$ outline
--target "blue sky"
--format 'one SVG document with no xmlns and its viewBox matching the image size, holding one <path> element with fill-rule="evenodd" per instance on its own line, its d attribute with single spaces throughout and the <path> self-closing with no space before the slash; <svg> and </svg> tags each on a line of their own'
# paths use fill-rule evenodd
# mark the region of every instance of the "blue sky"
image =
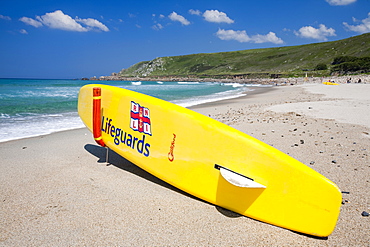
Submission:
<svg viewBox="0 0 370 247">
<path fill-rule="evenodd" d="M 106 0 L 102 1 L 90 0 L 0 0 L 0 78 L 76 78 L 108 75 L 141 61 L 151 60 L 157 57 L 202 53 L 219 52 L 272 47 L 298 45 L 343 39 L 364 33 L 370 32 L 370 0 L 312 0 L 308 1 L 292 0 L 230 0 L 226 1 L 194 0 Z"/>
</svg>

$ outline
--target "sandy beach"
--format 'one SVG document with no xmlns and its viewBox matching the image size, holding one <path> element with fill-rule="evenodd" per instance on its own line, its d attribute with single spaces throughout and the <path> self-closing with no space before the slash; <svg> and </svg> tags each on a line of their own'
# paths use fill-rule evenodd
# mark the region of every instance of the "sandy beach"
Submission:
<svg viewBox="0 0 370 247">
<path fill-rule="evenodd" d="M 105 163 L 106 151 L 94 143 L 91 133 L 86 128 L 56 133 L 38 137 L 0 143 L 0 246 L 370 246 L 370 218 L 362 215 L 364 211 L 370 214 L 370 84 L 343 84 L 336 86 L 327 86 L 316 82 L 290 86 L 281 86 L 257 90 L 244 97 L 197 106 L 192 109 L 227 124 L 269 144 L 297 159 L 335 182 L 342 191 L 343 201 L 337 226 L 331 235 L 324 239 L 304 235 L 251 219 L 210 204 L 184 193 L 151 175 L 114 153 L 109 153 L 110 166 Z"/>
</svg>

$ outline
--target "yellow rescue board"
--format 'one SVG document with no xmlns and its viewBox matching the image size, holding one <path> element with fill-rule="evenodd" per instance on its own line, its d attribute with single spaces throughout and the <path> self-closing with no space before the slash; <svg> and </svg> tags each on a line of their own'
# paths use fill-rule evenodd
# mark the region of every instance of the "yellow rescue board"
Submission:
<svg viewBox="0 0 370 247">
<path fill-rule="evenodd" d="M 340 84 L 333 82 L 327 81 L 322 83 L 325 85 L 338 85 Z"/>
<path fill-rule="evenodd" d="M 153 175 L 186 192 L 211 203 L 249 217 L 298 232 L 326 238 L 334 230 L 340 211 L 341 193 L 335 184 L 317 172 L 282 152 L 250 136 L 203 115 L 177 105 L 146 95 L 124 89 L 105 85 L 86 85 L 79 91 L 78 106 L 79 115 L 88 128 L 93 132 L 93 87 L 101 87 L 101 132 L 103 142 L 111 149 Z"/>
</svg>

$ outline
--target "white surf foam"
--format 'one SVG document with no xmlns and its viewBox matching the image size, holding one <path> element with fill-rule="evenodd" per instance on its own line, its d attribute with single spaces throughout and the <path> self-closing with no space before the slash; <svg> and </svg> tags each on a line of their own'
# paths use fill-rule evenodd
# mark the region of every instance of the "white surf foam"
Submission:
<svg viewBox="0 0 370 247">
<path fill-rule="evenodd" d="M 0 133 L 0 142 L 1 142 L 39 136 L 61 131 L 75 129 L 84 127 L 84 126 L 77 113 L 70 113 L 42 115 L 37 115 L 37 114 L 26 116 L 20 116 L 12 118 L 11 121 L 1 122 L 0 120 L 0 129 L 2 130 Z"/>
<path fill-rule="evenodd" d="M 199 84 L 199 82 L 178 82 L 178 84 Z"/>
<path fill-rule="evenodd" d="M 131 84 L 137 86 L 142 84 L 142 82 L 140 81 L 136 82 L 131 82 Z"/>
<path fill-rule="evenodd" d="M 179 100 L 175 100 L 171 102 L 173 103 L 184 107 L 189 107 L 193 106 L 207 103 L 220 101 L 230 99 L 241 97 L 246 95 L 247 88 L 242 88 L 244 89 L 236 90 L 232 90 L 218 93 L 210 95 L 204 96 L 193 97 L 188 99 Z"/>
</svg>

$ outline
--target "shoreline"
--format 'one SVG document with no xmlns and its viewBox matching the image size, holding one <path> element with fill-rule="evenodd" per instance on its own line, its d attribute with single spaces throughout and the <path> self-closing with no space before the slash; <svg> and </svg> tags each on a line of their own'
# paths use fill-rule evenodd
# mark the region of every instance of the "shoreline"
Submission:
<svg viewBox="0 0 370 247">
<path fill-rule="evenodd" d="M 353 75 L 332 76 L 316 77 L 296 77 L 262 78 L 238 78 L 238 77 L 230 79 L 214 78 L 172 77 L 121 77 L 116 75 L 108 76 L 102 76 L 99 78 L 91 77 L 90 79 L 86 78 L 80 80 L 93 81 L 165 81 L 170 82 L 174 81 L 197 82 L 214 82 L 229 83 L 252 84 L 256 84 L 269 85 L 273 84 L 278 85 L 292 84 L 297 84 L 301 82 L 317 83 L 321 83 L 328 80 L 335 81 L 341 83 L 346 83 L 350 79 L 351 83 L 357 83 L 360 78 L 362 83 L 370 81 L 370 74 L 355 74 Z"/>
<path fill-rule="evenodd" d="M 245 95 L 239 97 L 228 99 L 219 100 L 217 101 L 204 103 L 192 106 L 189 107 L 189 109 L 196 111 L 200 109 L 207 109 L 213 106 L 217 106 L 221 105 L 230 104 L 236 103 L 237 105 L 241 100 L 245 100 L 247 98 L 258 97 L 259 94 L 263 94 L 275 89 L 275 87 L 255 87 L 254 86 L 253 91 L 247 91 L 244 93 Z"/>
<path fill-rule="evenodd" d="M 154 245 L 241 246 L 295 246 L 365 246 L 369 244 L 370 218 L 361 215 L 362 211 L 370 212 L 370 200 L 365 195 L 370 194 L 370 127 L 349 122 L 345 119 L 328 118 L 307 114 L 299 110 L 314 110 L 316 105 L 311 109 L 305 104 L 317 103 L 330 106 L 335 102 L 338 106 L 352 104 L 362 105 L 369 112 L 370 104 L 368 100 L 357 97 L 356 91 L 350 92 L 356 85 L 341 85 L 336 88 L 319 84 L 275 87 L 249 92 L 247 96 L 194 106 L 192 109 L 231 126 L 281 150 L 322 174 L 337 184 L 343 193 L 343 204 L 337 225 L 333 233 L 326 239 L 318 239 L 250 219 L 207 203 L 185 194 L 142 170 L 116 154 L 109 152 L 111 166 L 105 164 L 105 149 L 96 146 L 91 133 L 85 128 L 64 131 L 41 136 L 0 143 L 0 154 L 2 161 L 0 168 L 1 205 L 0 216 L 0 245 L 46 245 L 52 243 L 56 245 L 113 245 L 136 246 Z M 370 89 L 370 85 L 361 85 L 361 92 Z M 324 97 L 323 89 L 331 90 Z M 330 113 L 332 108 L 321 109 Z"/>
</svg>

